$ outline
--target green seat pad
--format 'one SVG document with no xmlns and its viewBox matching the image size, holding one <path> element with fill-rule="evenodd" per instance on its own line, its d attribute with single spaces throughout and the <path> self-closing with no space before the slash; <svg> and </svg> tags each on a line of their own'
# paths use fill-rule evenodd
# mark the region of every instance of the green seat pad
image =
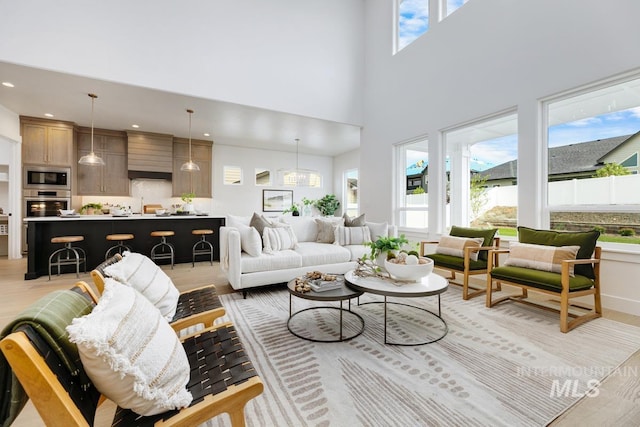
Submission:
<svg viewBox="0 0 640 427">
<path fill-rule="evenodd" d="M 585 232 L 568 232 L 548 230 L 538 230 L 522 226 L 518 226 L 518 234 L 519 242 L 523 243 L 553 246 L 570 246 L 575 245 L 580 246 L 576 259 L 588 259 L 592 257 L 600 234 L 600 232 L 596 230 Z M 591 264 L 575 265 L 575 271 L 576 275 L 582 275 L 592 279 L 596 278 Z"/>
<path fill-rule="evenodd" d="M 561 278 L 561 274 L 527 268 L 510 266 L 503 266 L 492 269 L 491 275 L 494 280 L 504 280 L 526 285 L 546 290 L 560 292 L 562 289 Z M 594 285 L 594 281 L 587 277 L 577 274 L 573 277 L 570 277 L 569 284 L 570 291 L 575 291 L 589 289 Z"/>
<path fill-rule="evenodd" d="M 483 246 L 492 246 L 493 242 L 497 229 L 485 229 L 462 227 L 456 226 L 452 226 L 450 232 L 450 236 L 472 238 L 484 238 Z M 488 251 L 480 251 L 477 259 L 485 261 L 488 259 Z M 486 268 L 486 263 L 484 267 L 481 268 Z"/>
<path fill-rule="evenodd" d="M 464 269 L 464 260 L 463 258 L 450 255 L 440 254 L 430 254 L 424 256 L 431 259 L 434 261 L 434 265 L 438 267 L 449 268 L 461 271 L 465 270 Z M 470 260 L 470 270 L 483 270 L 487 268 L 487 261 L 478 259 L 477 261 Z"/>
</svg>

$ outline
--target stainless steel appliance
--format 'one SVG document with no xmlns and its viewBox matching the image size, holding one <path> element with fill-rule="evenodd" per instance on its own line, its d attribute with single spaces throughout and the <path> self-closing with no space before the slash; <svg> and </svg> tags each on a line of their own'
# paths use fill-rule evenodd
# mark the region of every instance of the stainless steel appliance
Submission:
<svg viewBox="0 0 640 427">
<path fill-rule="evenodd" d="M 32 189 L 23 189 L 23 217 L 41 217 L 54 216 L 58 215 L 60 209 L 69 209 L 71 205 L 71 191 L 66 190 Z M 26 237 L 26 222 L 23 227 L 22 246 L 22 252 L 25 253 L 28 251 Z"/>
<path fill-rule="evenodd" d="M 52 190 L 62 190 L 71 191 L 71 169 L 67 168 L 40 166 L 25 165 L 23 169 L 24 170 L 23 185 L 23 189 Z"/>
</svg>

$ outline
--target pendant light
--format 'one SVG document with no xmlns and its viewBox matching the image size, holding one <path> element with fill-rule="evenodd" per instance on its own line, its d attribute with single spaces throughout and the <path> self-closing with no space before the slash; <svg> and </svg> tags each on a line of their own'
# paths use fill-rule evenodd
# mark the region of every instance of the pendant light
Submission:
<svg viewBox="0 0 640 427">
<path fill-rule="evenodd" d="M 91 151 L 88 155 L 83 156 L 79 159 L 78 163 L 82 165 L 93 166 L 104 166 L 105 164 L 102 158 L 96 155 L 94 151 L 94 102 L 97 97 L 98 96 L 89 92 L 88 96 L 92 99 L 91 122 Z"/>
<path fill-rule="evenodd" d="M 304 187 L 314 187 L 314 177 L 320 174 L 316 171 L 299 168 L 299 139 L 295 138 L 296 146 L 296 168 L 293 170 L 286 170 L 280 171 L 280 184 L 285 186 Z"/>
<path fill-rule="evenodd" d="M 189 115 L 189 161 L 184 163 L 181 167 L 180 171 L 194 172 L 200 170 L 199 166 L 192 161 L 191 137 L 191 116 L 194 111 L 190 109 L 186 110 Z"/>
</svg>

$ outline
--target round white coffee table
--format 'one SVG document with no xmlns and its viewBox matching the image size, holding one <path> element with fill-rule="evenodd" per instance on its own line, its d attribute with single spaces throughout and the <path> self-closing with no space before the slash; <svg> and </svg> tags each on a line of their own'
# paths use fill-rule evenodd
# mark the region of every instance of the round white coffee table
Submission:
<svg viewBox="0 0 640 427">
<path fill-rule="evenodd" d="M 356 275 L 354 269 L 345 273 L 345 284 L 355 290 L 384 296 L 384 301 L 369 302 L 362 304 L 380 303 L 384 304 L 384 344 L 412 346 L 432 343 L 444 338 L 448 332 L 448 327 L 441 315 L 441 306 L 440 295 L 448 289 L 448 280 L 443 277 L 433 273 L 426 276 L 414 283 L 395 283 L 392 281 L 377 277 L 364 277 Z M 423 311 L 436 318 L 442 323 L 442 333 L 426 341 L 406 343 L 391 342 L 387 340 L 387 304 L 401 305 L 411 307 Z M 387 302 L 388 297 L 410 298 L 419 297 L 425 297 L 429 296 L 438 296 L 438 314 L 423 308 L 408 304 L 396 302 Z"/>
</svg>

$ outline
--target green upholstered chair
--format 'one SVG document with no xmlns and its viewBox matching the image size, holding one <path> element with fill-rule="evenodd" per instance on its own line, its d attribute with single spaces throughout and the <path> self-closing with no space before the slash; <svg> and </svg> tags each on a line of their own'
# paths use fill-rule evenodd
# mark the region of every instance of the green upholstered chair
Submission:
<svg viewBox="0 0 640 427">
<path fill-rule="evenodd" d="M 497 229 L 484 229 L 453 226 L 452 225 L 449 236 L 469 238 L 484 238 L 483 243 L 478 247 L 468 247 L 464 248 L 464 254 L 460 256 L 439 253 L 425 254 L 426 246 L 440 243 L 436 241 L 422 241 L 420 250 L 421 255 L 432 259 L 436 268 L 447 270 L 451 272 L 450 280 L 456 280 L 456 273 L 463 273 L 463 279 L 462 284 L 463 292 L 463 299 L 466 300 L 486 292 L 486 287 L 474 288 L 469 285 L 469 277 L 472 275 L 485 274 L 487 271 L 487 263 L 489 250 L 498 249 L 500 242 L 500 238 L 495 236 Z M 471 254 L 478 253 L 477 260 L 473 260 Z M 497 258 L 493 263 L 497 265 Z M 498 286 L 497 290 L 501 290 Z"/>
<path fill-rule="evenodd" d="M 504 300 L 522 300 L 528 298 L 528 290 L 534 291 L 558 297 L 560 302 L 560 330 L 565 333 L 584 322 L 601 316 L 602 310 L 601 305 L 599 272 L 601 248 L 595 245 L 600 234 L 596 231 L 582 232 L 566 232 L 547 230 L 538 230 L 520 226 L 518 229 L 519 243 L 534 245 L 560 247 L 579 246 L 575 259 L 558 261 L 560 272 L 546 271 L 538 266 L 535 268 L 511 265 L 507 259 L 506 265 L 498 266 L 492 262 L 500 254 L 507 254 L 511 251 L 504 249 L 490 251 L 488 263 L 486 306 L 491 307 Z M 573 313 L 569 311 L 571 299 L 591 295 L 595 298 L 593 307 L 581 307 L 582 313 Z M 521 293 L 493 298 L 492 289 L 494 283 L 508 284 L 520 288 Z"/>
</svg>

